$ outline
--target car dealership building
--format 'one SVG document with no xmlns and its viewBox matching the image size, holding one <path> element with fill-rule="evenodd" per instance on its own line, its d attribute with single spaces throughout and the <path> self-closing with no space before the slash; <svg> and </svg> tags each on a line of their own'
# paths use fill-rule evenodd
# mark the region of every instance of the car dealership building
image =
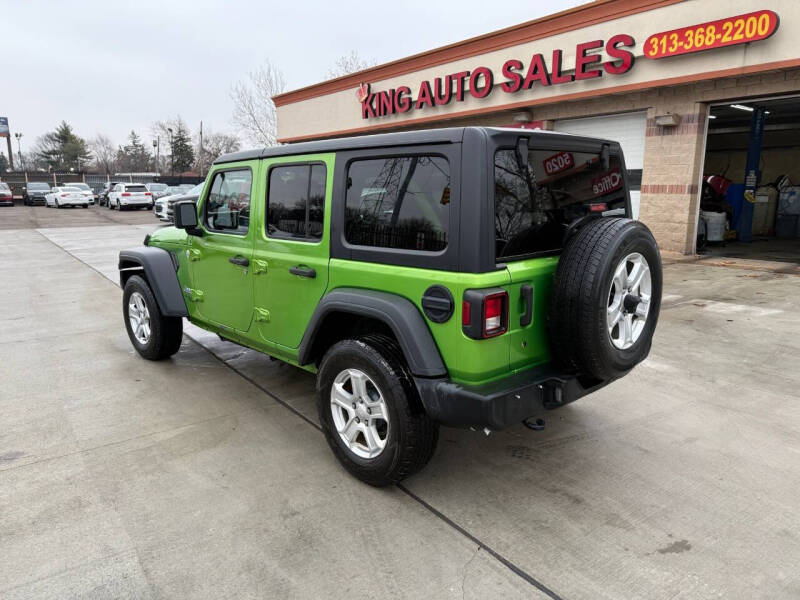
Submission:
<svg viewBox="0 0 800 600">
<path fill-rule="evenodd" d="M 800 1 L 773 0 L 765 4 L 754 0 L 600 0 L 576 8 L 277 96 L 278 136 L 284 142 L 443 126 L 486 125 L 538 128 L 607 138 L 621 142 L 630 174 L 634 211 L 653 231 L 663 251 L 684 254 L 694 253 L 704 175 L 721 175 L 743 188 L 744 206 L 754 205 L 755 191 L 778 178 L 800 184 L 800 50 L 792 32 L 800 28 Z M 774 235 L 778 218 L 773 207 L 764 235 Z"/>
</svg>

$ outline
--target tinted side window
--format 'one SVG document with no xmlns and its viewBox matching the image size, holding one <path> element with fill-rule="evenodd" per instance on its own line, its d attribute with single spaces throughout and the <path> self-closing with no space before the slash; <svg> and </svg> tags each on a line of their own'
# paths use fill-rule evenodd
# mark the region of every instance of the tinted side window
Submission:
<svg viewBox="0 0 800 600">
<path fill-rule="evenodd" d="M 249 218 L 252 178 L 252 172 L 248 169 L 221 171 L 214 176 L 208 196 L 205 203 L 205 226 L 210 230 L 243 235 L 247 233 L 249 226 Z"/>
<path fill-rule="evenodd" d="M 321 164 L 296 165 L 278 166 L 271 169 L 269 174 L 266 229 L 270 237 L 299 239 L 313 241 L 322 239 L 324 224 L 324 207 L 326 183 L 326 167 Z"/>
<path fill-rule="evenodd" d="M 366 246 L 439 252 L 446 249 L 449 223 L 450 171 L 447 159 L 437 156 L 407 156 L 353 161 L 348 169 L 345 215 L 345 238 L 350 244 Z"/>
</svg>

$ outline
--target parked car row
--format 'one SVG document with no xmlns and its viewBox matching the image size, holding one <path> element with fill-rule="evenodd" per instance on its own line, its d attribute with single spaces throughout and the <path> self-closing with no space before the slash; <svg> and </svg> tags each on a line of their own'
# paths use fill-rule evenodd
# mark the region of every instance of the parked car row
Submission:
<svg viewBox="0 0 800 600">
<path fill-rule="evenodd" d="M 196 201 L 199 197 L 202 191 L 204 183 L 193 186 L 189 184 L 183 184 L 169 189 L 174 192 L 167 196 L 164 196 L 155 201 L 154 208 L 154 214 L 160 220 L 168 222 L 173 222 L 173 207 L 176 202 L 185 200 Z"/>
<path fill-rule="evenodd" d="M 29 206 L 41 205 L 51 207 L 97 204 L 111 209 L 144 208 L 154 208 L 157 217 L 166 221 L 172 221 L 172 205 L 177 199 L 195 199 L 202 187 L 194 184 L 183 184 L 172 186 L 162 183 L 129 183 L 110 181 L 100 185 L 96 184 L 92 186 L 83 182 L 65 183 L 54 186 L 44 182 L 30 182 L 22 188 L 24 205 Z M 7 183 L 0 181 L 0 204 L 14 205 L 13 192 Z M 158 200 L 166 200 L 156 206 Z"/>
</svg>

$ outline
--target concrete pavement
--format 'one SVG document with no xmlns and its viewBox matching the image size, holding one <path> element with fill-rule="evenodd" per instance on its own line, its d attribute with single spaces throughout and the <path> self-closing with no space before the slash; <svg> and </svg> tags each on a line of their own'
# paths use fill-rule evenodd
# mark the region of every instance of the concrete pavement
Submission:
<svg viewBox="0 0 800 600">
<path fill-rule="evenodd" d="M 584 598 L 793 598 L 800 595 L 800 504 L 800 407 L 798 403 L 800 340 L 800 279 L 796 276 L 686 264 L 667 266 L 664 308 L 651 357 L 626 378 L 549 416 L 547 431 L 535 434 L 521 427 L 487 437 L 473 432 L 445 429 L 432 464 L 398 489 L 375 490 L 359 484 L 338 467 L 317 430 L 312 376 L 191 328 L 175 360 L 154 364 L 139 359 L 128 342 L 120 316 L 120 292 L 103 275 L 116 282 L 116 251 L 139 243 L 150 225 L 0 232 L 0 352 L 4 356 L 0 368 L 0 556 L 9 557 L 0 568 L 0 597 L 345 597 L 539 597 Z"/>
</svg>

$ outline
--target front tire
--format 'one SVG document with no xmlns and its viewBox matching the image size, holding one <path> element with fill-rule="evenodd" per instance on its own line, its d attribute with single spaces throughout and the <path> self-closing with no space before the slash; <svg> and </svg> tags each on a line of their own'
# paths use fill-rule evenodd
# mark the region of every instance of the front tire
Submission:
<svg viewBox="0 0 800 600">
<path fill-rule="evenodd" d="M 356 340 L 350 339 L 341 341 L 331 347 L 322 360 L 317 379 L 317 401 L 320 421 L 328 443 L 336 457 L 351 474 L 370 485 L 381 486 L 395 484 L 423 468 L 433 455 L 438 439 L 438 424 L 429 418 L 422 406 L 400 350 L 391 338 L 375 335 Z"/>
<path fill-rule="evenodd" d="M 143 358 L 154 361 L 162 360 L 171 356 L 179 350 L 182 339 L 182 319 L 178 317 L 166 317 L 162 315 L 154 295 L 147 282 L 140 275 L 132 275 L 125 284 L 123 295 L 123 311 L 126 328 L 130 340 L 135 349 Z"/>
</svg>

